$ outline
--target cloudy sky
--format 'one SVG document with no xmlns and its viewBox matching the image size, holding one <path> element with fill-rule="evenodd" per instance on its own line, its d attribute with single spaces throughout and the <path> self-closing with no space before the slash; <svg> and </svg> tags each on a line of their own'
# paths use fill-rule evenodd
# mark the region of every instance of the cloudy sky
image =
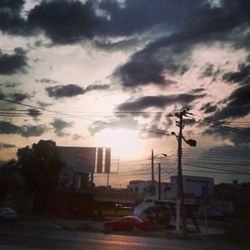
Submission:
<svg viewBox="0 0 250 250">
<path fill-rule="evenodd" d="M 250 0 L 85 0 L 0 0 L 0 161 L 15 158 L 17 149 L 37 142 L 41 139 L 51 139 L 61 146 L 88 146 L 99 147 L 110 146 L 112 150 L 113 173 L 111 177 L 111 184 L 125 186 L 130 179 L 150 179 L 150 156 L 152 148 L 155 154 L 166 153 L 168 158 L 162 162 L 164 180 L 176 172 L 176 137 L 169 135 L 173 131 L 178 134 L 177 119 L 174 114 L 184 108 L 189 108 L 190 115 L 185 120 L 184 134 L 187 139 L 191 138 L 197 140 L 197 148 L 191 148 L 187 145 L 183 145 L 183 164 L 184 174 L 194 175 L 213 176 L 216 182 L 237 180 L 249 182 L 250 172 L 250 13 Z M 103 176 L 97 176 L 97 181 L 102 185 Z"/>
</svg>

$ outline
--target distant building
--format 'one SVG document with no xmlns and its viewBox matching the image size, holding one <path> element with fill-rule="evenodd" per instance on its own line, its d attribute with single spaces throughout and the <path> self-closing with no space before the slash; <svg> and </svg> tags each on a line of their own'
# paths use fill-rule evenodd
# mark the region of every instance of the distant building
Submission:
<svg viewBox="0 0 250 250">
<path fill-rule="evenodd" d="M 245 217 L 250 218 L 250 183 L 239 183 L 236 181 L 232 182 L 234 183 L 221 183 L 215 186 L 215 195 L 217 199 L 226 201 L 230 201 L 233 203 L 234 209 L 235 214 L 240 217 Z"/>
<path fill-rule="evenodd" d="M 214 192 L 214 183 L 213 178 L 209 177 L 192 176 L 188 176 L 184 175 L 183 178 L 183 185 L 185 197 L 186 199 L 195 200 L 199 200 L 206 198 L 213 196 Z M 129 182 L 128 189 L 129 191 L 134 193 L 141 194 L 146 198 L 149 197 L 158 201 L 159 197 L 159 182 L 154 182 L 153 186 L 151 180 L 133 180 Z M 175 200 L 177 195 L 177 176 L 170 176 L 170 183 L 161 183 L 161 200 Z"/>
<path fill-rule="evenodd" d="M 149 198 L 149 197 L 155 200 L 158 200 L 159 198 L 159 184 L 158 182 L 154 182 L 153 185 L 151 180 L 132 180 L 131 182 L 130 180 L 128 187 L 128 191 L 141 195 L 142 195 L 143 198 Z M 168 194 L 169 194 L 170 187 L 169 183 L 162 182 L 160 186 L 161 191 L 160 192 L 160 196 L 161 200 L 165 200 L 169 198 Z"/>
<path fill-rule="evenodd" d="M 214 193 L 214 181 L 212 177 L 191 176 L 183 175 L 183 186 L 184 194 L 186 199 L 195 200 L 199 200 L 203 198 L 205 197 L 203 196 L 211 197 Z M 175 200 L 177 196 L 177 186 L 178 188 L 177 181 L 177 176 L 171 176 L 170 179 L 170 189 L 171 187 L 170 195 L 170 199 L 171 199 Z"/>
</svg>

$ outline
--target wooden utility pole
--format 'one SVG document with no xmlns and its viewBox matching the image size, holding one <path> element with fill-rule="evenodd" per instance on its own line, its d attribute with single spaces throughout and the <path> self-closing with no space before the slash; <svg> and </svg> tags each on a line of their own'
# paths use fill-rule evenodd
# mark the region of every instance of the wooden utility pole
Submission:
<svg viewBox="0 0 250 250">
<path fill-rule="evenodd" d="M 178 214 L 176 215 L 179 221 L 176 221 L 179 223 L 178 228 L 180 224 L 180 217 L 183 217 L 182 218 L 182 230 L 184 237 L 186 234 L 186 218 L 185 209 L 184 192 L 183 187 L 182 168 L 182 142 L 183 136 L 182 131 L 184 127 L 183 122 L 183 116 L 187 115 L 186 114 L 186 110 L 184 110 L 176 114 L 176 115 L 179 119 L 179 122 L 178 120 L 177 125 L 179 128 L 179 135 L 177 136 L 178 142 L 178 167 L 177 186 L 177 206 L 181 206 L 176 209 Z M 181 216 L 180 216 L 180 212 L 183 215 Z M 179 228 L 176 229 L 179 230 Z"/>
<path fill-rule="evenodd" d="M 151 196 L 154 196 L 155 192 L 155 186 L 153 185 L 155 185 L 154 181 L 155 183 L 154 176 L 154 152 L 152 149 L 151 156 Z"/>
<path fill-rule="evenodd" d="M 159 194 L 158 192 L 159 197 L 158 195 L 159 200 L 161 200 L 161 163 L 159 163 L 158 168 L 158 190 Z"/>
<path fill-rule="evenodd" d="M 152 185 L 154 185 L 154 153 L 152 149 L 151 156 L 151 177 Z"/>
</svg>

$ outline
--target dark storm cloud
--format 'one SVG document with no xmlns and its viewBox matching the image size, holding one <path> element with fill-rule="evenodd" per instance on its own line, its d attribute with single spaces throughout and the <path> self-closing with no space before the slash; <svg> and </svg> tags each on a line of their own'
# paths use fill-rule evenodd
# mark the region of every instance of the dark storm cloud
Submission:
<svg viewBox="0 0 250 250">
<path fill-rule="evenodd" d="M 154 107 L 160 108 L 164 108 L 165 106 L 174 104 L 191 105 L 189 104 L 197 99 L 204 97 L 206 95 L 200 95 L 182 94 L 178 94 L 180 95 L 176 95 L 162 96 L 164 95 L 158 96 L 148 96 L 139 98 L 133 101 L 126 102 L 119 105 L 117 109 L 119 111 L 141 111 L 147 108 Z"/>
<path fill-rule="evenodd" d="M 6 88 L 15 88 L 20 86 L 21 85 L 23 84 L 19 82 L 12 82 L 6 81 L 8 82 L 1 83 L 0 86 L 4 86 Z"/>
<path fill-rule="evenodd" d="M 72 139 L 73 140 L 75 141 L 80 139 L 84 139 L 84 137 L 78 134 L 73 134 Z"/>
<path fill-rule="evenodd" d="M 189 92 L 192 94 L 198 94 L 205 91 L 205 89 L 203 88 L 195 88 L 197 89 L 193 89 L 193 90 Z"/>
<path fill-rule="evenodd" d="M 53 105 L 54 104 L 48 103 L 46 103 L 44 102 L 39 101 L 36 103 L 40 106 L 38 107 L 45 108 L 46 108 Z"/>
<path fill-rule="evenodd" d="M 90 85 L 88 86 L 84 89 L 84 93 L 91 91 L 98 90 L 106 90 L 110 88 L 110 86 L 105 84 L 101 85 Z"/>
<path fill-rule="evenodd" d="M 207 66 L 202 74 L 201 78 L 207 77 L 211 77 L 213 75 L 214 69 L 214 65 L 210 64 L 208 65 Z"/>
<path fill-rule="evenodd" d="M 182 30 L 182 31 L 186 30 L 198 32 L 197 36 L 207 33 L 211 38 L 215 33 L 222 32 L 229 32 L 235 27 L 249 22 L 249 1 L 247 0 L 234 1 L 228 0 L 222 0 L 220 6 L 212 6 L 205 1 L 197 0 L 174 0 L 159 0 L 155 1 L 147 0 L 127 0 L 122 4 L 117 1 L 111 0 L 105 0 L 100 3 L 100 8 L 106 11 L 109 22 L 105 22 L 103 26 L 103 32 L 112 36 L 128 36 L 136 33 L 140 33 L 154 27 L 158 27 L 162 29 L 167 29 L 171 31 Z"/>
<path fill-rule="evenodd" d="M 41 115 L 41 111 L 40 111 L 36 109 L 28 109 L 28 115 L 34 118 L 36 118 Z"/>
<path fill-rule="evenodd" d="M 5 149 L 15 148 L 17 146 L 13 144 L 4 143 L 0 143 L 0 149 L 1 151 Z"/>
<path fill-rule="evenodd" d="M 164 80 L 164 73 L 173 74 L 184 74 L 189 68 L 188 59 L 193 48 L 197 45 L 204 45 L 216 41 L 228 41 L 235 43 L 239 43 L 238 39 L 233 39 L 233 33 L 236 27 L 240 30 L 244 25 L 242 24 L 249 24 L 250 17 L 249 12 L 250 6 L 250 2 L 246 0 L 235 2 L 224 0 L 219 8 L 212 8 L 208 4 L 204 4 L 200 1 L 194 1 L 195 4 L 193 5 L 186 1 L 181 1 L 181 8 L 187 8 L 187 5 L 194 7 L 189 13 L 184 11 L 184 19 L 187 18 L 186 25 L 183 25 L 176 29 L 169 35 L 152 42 L 143 49 L 135 53 L 129 60 L 129 61 L 114 71 L 114 76 L 118 78 L 123 86 L 135 87 L 152 83 L 159 84 L 161 85 Z M 148 77 L 143 75 L 154 63 L 159 68 L 156 70 L 152 70 Z M 211 68 L 211 66 L 203 73 L 207 75 L 218 72 Z M 165 1 L 170 10 L 173 7 L 169 1 Z M 134 67 L 134 71 L 130 70 Z M 195 14 L 192 17 L 191 13 Z"/>
<path fill-rule="evenodd" d="M 55 84 L 59 82 L 56 81 L 51 79 L 45 78 L 41 78 L 43 79 L 36 79 L 36 82 L 48 84 Z"/>
<path fill-rule="evenodd" d="M 21 35 L 25 33 L 24 32 L 26 28 L 26 23 L 25 18 L 21 17 L 20 12 L 23 6 L 24 2 L 24 0 L 1 0 L 0 3 L 0 30 L 1 30 L 10 34 L 17 34 Z"/>
<path fill-rule="evenodd" d="M 23 93 L 3 93 L 0 89 L 0 98 L 2 101 L 1 103 L 0 101 L 0 106 L 3 108 L 9 108 L 9 104 L 7 103 L 13 103 L 11 104 L 15 103 L 17 104 L 21 102 L 30 97 L 30 95 Z"/>
<path fill-rule="evenodd" d="M 115 71 L 113 75 L 119 77 L 124 87 L 134 87 L 138 85 L 146 85 L 152 83 L 160 85 L 162 85 L 165 83 L 165 79 L 163 74 L 164 72 L 164 65 L 156 61 L 152 60 L 148 62 L 149 61 L 143 61 L 135 59 L 127 63 L 120 67 Z"/>
<path fill-rule="evenodd" d="M 168 135 L 166 132 L 167 128 L 169 128 L 172 124 L 173 123 L 171 119 L 163 114 L 162 112 L 157 112 L 152 115 L 153 116 L 149 115 L 145 116 L 141 113 L 134 115 L 134 113 L 133 112 L 133 116 L 124 114 L 122 116 L 120 113 L 116 114 L 116 118 L 110 119 L 106 122 L 100 121 L 93 122 L 91 126 L 88 129 L 91 135 L 94 135 L 105 129 L 117 129 L 122 128 L 135 130 L 136 129 L 139 133 L 141 138 L 157 138 Z M 148 119 L 147 123 L 143 124 L 143 125 L 139 123 L 137 119 L 137 115 L 139 115 L 143 116 Z"/>
<path fill-rule="evenodd" d="M 94 45 L 98 48 L 102 49 L 106 51 L 111 51 L 111 52 L 123 50 L 134 48 L 134 47 L 139 45 L 141 42 L 141 40 L 140 39 L 132 38 L 130 39 L 124 39 L 120 41 L 116 42 L 108 40 L 104 39 L 106 40 L 101 39 L 94 41 Z"/>
<path fill-rule="evenodd" d="M 60 131 L 64 129 L 65 128 L 67 128 L 72 127 L 73 123 L 72 122 L 68 122 L 64 121 L 61 119 L 55 119 L 51 124 L 56 130 Z"/>
<path fill-rule="evenodd" d="M 63 86 L 64 85 L 59 85 L 52 87 L 48 87 L 46 88 L 47 92 L 50 97 L 60 98 L 67 97 L 71 97 L 83 94 L 84 92 L 83 88 L 77 85 L 71 84 Z"/>
<path fill-rule="evenodd" d="M 235 168 L 235 163 L 233 162 L 249 162 L 249 157 L 250 145 L 248 144 L 238 144 L 238 145 L 231 146 L 233 145 L 226 145 L 214 147 L 211 148 L 202 152 L 199 157 L 200 157 L 200 160 L 215 159 L 220 159 L 220 161 L 223 156 L 225 161 L 226 162 L 232 160 L 229 158 L 233 157 L 233 161 L 232 165 L 233 165 L 233 163 Z M 232 156 L 228 158 L 230 159 L 227 159 L 227 156 Z"/>
<path fill-rule="evenodd" d="M 213 6 L 201 0 L 159 0 L 155 1 L 149 0 L 127 0 L 123 1 L 109 0 L 96 1 L 90 0 L 85 1 L 59 0 L 42 1 L 29 11 L 27 20 L 22 18 L 20 14 L 24 1 L 7 1 L 2 0 L 0 15 L 0 29 L 5 32 L 21 34 L 30 35 L 39 30 L 47 35 L 55 44 L 63 44 L 79 42 L 85 39 L 90 39 L 94 37 L 119 37 L 132 36 L 140 34 L 154 28 L 157 31 L 167 30 L 174 33 L 175 32 L 193 31 L 200 39 L 205 39 L 204 34 L 208 35 L 211 38 L 218 33 L 228 34 L 237 26 L 239 33 L 249 22 L 249 0 L 243 0 L 234 1 L 228 0 L 222 0 L 220 6 Z M 239 45 L 243 41 L 238 41 Z M 222 35 L 218 38 L 222 39 Z"/>
<path fill-rule="evenodd" d="M 15 125 L 10 122 L 2 121 L 0 121 L 0 134 L 13 134 L 20 135 L 24 137 L 39 136 L 40 136 L 46 132 L 47 130 L 46 126 L 44 125 L 39 125 L 35 126 L 29 125 L 19 126 Z"/>
<path fill-rule="evenodd" d="M 25 1 L 23 0 L 1 0 L 0 3 L 1 3 L 1 7 L 4 8 L 9 8 L 13 10 L 20 10 L 22 7 Z"/>
<path fill-rule="evenodd" d="M 217 111 L 211 118 L 217 120 L 224 120 L 230 118 L 238 118 L 243 117 L 249 114 L 250 112 L 250 97 L 249 99 L 250 93 L 250 85 L 244 85 L 233 91 L 231 95 L 226 99 L 223 101 L 226 102 L 226 106 L 222 109 Z"/>
<path fill-rule="evenodd" d="M 103 19 L 95 13 L 94 7 L 91 1 L 87 1 L 83 3 L 79 1 L 56 0 L 52 1 L 43 1 L 38 5 L 35 6 L 30 12 L 28 16 L 28 25 L 34 29 L 42 30 L 54 43 L 59 44 L 66 44 L 75 43 L 80 41 L 84 39 L 89 39 L 93 37 L 96 29 L 99 24 Z"/>
<path fill-rule="evenodd" d="M 187 3 L 186 1 L 182 0 L 177 0 L 173 1 L 167 0 L 159 0 L 155 1 L 147 0 L 126 0 L 122 5 L 119 1 L 109 0 L 105 0 L 101 2 L 99 7 L 106 12 L 109 21 L 104 23 L 100 32 L 109 36 L 128 36 L 136 33 L 140 33 L 145 31 L 156 26 L 162 25 L 166 25 L 171 28 L 184 24 L 190 20 L 190 16 L 194 15 L 201 4 L 201 1 L 197 0 L 191 0 Z"/>
<path fill-rule="evenodd" d="M 84 94 L 91 91 L 100 90 L 105 90 L 109 89 L 109 85 L 90 85 L 85 88 L 83 88 L 77 85 L 73 84 L 68 84 L 70 85 L 59 85 L 51 87 L 47 87 L 46 90 L 49 96 L 57 99 L 65 97 L 71 97 Z"/>
<path fill-rule="evenodd" d="M 134 129 L 138 126 L 138 122 L 132 117 L 121 116 L 121 117 L 116 118 L 108 120 L 107 122 L 97 121 L 93 123 L 92 124 L 88 129 L 91 135 L 94 135 L 104 129 L 110 128 L 114 129 L 123 128 L 130 129 Z"/>
<path fill-rule="evenodd" d="M 202 111 L 206 114 L 214 112 L 217 110 L 217 106 L 212 103 L 208 103 L 204 104 L 201 108 L 201 112 Z"/>
<path fill-rule="evenodd" d="M 168 116 L 161 112 L 157 112 L 152 116 L 151 116 L 149 121 L 142 126 L 140 128 L 141 133 L 141 137 L 145 139 L 146 138 L 159 138 L 170 135 L 170 133 L 166 131 L 170 130 L 169 129 L 173 124 L 173 120 Z"/>
<path fill-rule="evenodd" d="M 85 1 L 61 0 L 40 1 L 34 8 L 29 11 L 27 20 L 22 18 L 20 15 L 24 1 L 20 1 L 16 0 L 12 1 L 2 0 L 0 12 L 0 30 L 14 34 L 33 35 L 37 32 L 43 32 L 56 44 L 68 44 L 78 42 L 87 39 L 98 38 L 99 46 L 105 49 L 110 49 L 110 45 L 116 45 L 120 46 L 119 42 L 107 43 L 101 41 L 102 37 L 106 41 L 113 37 L 132 37 L 147 32 L 152 29 L 158 33 L 162 31 L 166 31 L 170 32 L 169 40 L 174 35 L 189 34 L 194 37 L 193 43 L 204 42 L 207 40 L 223 40 L 227 39 L 227 35 L 238 35 L 234 42 L 239 44 L 239 46 L 247 46 L 246 37 L 240 36 L 242 29 L 247 30 L 247 25 L 249 25 L 249 10 L 250 4 L 248 0 L 240 0 L 236 1 L 226 0 L 222 0 L 220 5 L 213 6 L 205 1 L 199 0 L 159 0 L 155 1 L 149 0 L 126 0 L 122 1 L 110 0 L 95 1 L 89 0 Z M 181 50 L 185 49 L 186 45 L 181 45 Z M 125 43 L 131 41 L 129 38 L 124 40 Z M 180 49 L 180 44 L 177 44 L 176 49 Z"/>
<path fill-rule="evenodd" d="M 211 125 L 208 129 L 205 130 L 204 134 L 212 135 L 214 136 L 218 136 L 224 139 L 228 139 L 232 141 L 235 145 L 242 144 L 249 144 L 250 138 L 250 128 L 237 128 L 224 125 L 218 125 L 220 126 L 214 125 L 216 126 Z"/>
<path fill-rule="evenodd" d="M 17 102 L 21 102 L 30 97 L 30 95 L 23 93 L 13 93 L 9 95 L 10 99 L 13 101 Z"/>
<path fill-rule="evenodd" d="M 56 130 L 54 130 L 57 136 L 68 136 L 69 134 L 64 133 L 63 130 L 67 128 L 69 128 L 73 126 L 73 122 L 67 122 L 61 119 L 54 119 L 54 120 L 51 124 L 54 128 Z"/>
<path fill-rule="evenodd" d="M 32 125 L 27 125 L 20 127 L 20 135 L 24 137 L 37 137 L 42 135 L 47 132 L 47 130 L 46 126 L 42 125 L 30 126 Z"/>
<path fill-rule="evenodd" d="M 9 122 L 4 121 L 0 121 L 0 134 L 18 134 L 20 130 L 20 127 L 17 126 Z"/>
<path fill-rule="evenodd" d="M 169 83 L 165 78 L 165 74 L 172 75 L 182 75 L 189 69 L 189 65 L 186 61 L 189 55 L 189 47 L 194 44 L 190 41 L 196 39 L 188 34 L 174 34 L 167 37 L 161 38 L 149 44 L 143 49 L 137 52 L 131 56 L 129 60 L 125 64 L 118 67 L 113 73 L 113 77 L 117 78 L 124 87 L 134 87 L 146 85 L 150 84 L 161 85 L 168 85 Z"/>
<path fill-rule="evenodd" d="M 3 99 L 7 96 L 2 92 L 1 93 L 1 88 L 0 90 L 0 98 Z"/>
<path fill-rule="evenodd" d="M 215 79 L 217 75 L 221 72 L 220 71 L 219 69 L 215 69 L 215 66 L 212 64 L 210 64 L 208 63 L 203 71 L 200 76 L 201 80 L 202 79 L 206 77 L 213 77 Z"/>
<path fill-rule="evenodd" d="M 14 54 L 1 53 L 1 50 L 0 53 L 0 74 L 5 75 L 9 75 L 14 74 L 20 72 L 24 73 L 26 72 L 27 62 L 26 52 L 23 49 L 19 48 L 15 48 L 14 53 Z"/>
<path fill-rule="evenodd" d="M 243 64 L 238 65 L 238 71 L 234 72 L 228 72 L 223 75 L 223 80 L 228 81 L 226 82 L 234 83 L 249 84 L 250 82 L 250 64 L 247 64 L 249 65 L 243 63 Z"/>
<path fill-rule="evenodd" d="M 10 102 L 21 102 L 30 97 L 30 95 L 23 93 L 11 93 L 9 94 L 1 92 L 1 89 L 0 91 L 0 98 L 3 99 L 7 99 L 9 103 Z M 15 87 L 14 85 L 13 88 Z"/>
</svg>

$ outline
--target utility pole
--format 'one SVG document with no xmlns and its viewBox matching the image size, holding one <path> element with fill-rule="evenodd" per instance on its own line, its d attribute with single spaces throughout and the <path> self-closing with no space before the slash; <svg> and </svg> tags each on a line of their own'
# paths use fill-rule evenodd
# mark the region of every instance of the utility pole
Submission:
<svg viewBox="0 0 250 250">
<path fill-rule="evenodd" d="M 159 200 L 161 200 L 161 163 L 159 163 L 158 168 L 158 190 L 159 194 L 158 192 L 159 197 L 158 195 Z"/>
<path fill-rule="evenodd" d="M 155 195 L 154 194 L 155 187 L 154 186 L 154 180 L 155 182 L 154 177 L 154 152 L 152 149 L 151 156 L 151 196 Z"/>
<path fill-rule="evenodd" d="M 174 115 L 180 119 L 176 123 L 179 128 L 179 135 L 177 136 L 178 142 L 178 167 L 177 186 L 177 192 L 176 211 L 176 221 L 177 225 L 176 227 L 176 231 L 180 232 L 180 218 L 182 217 L 182 230 L 184 237 L 186 234 L 186 216 L 185 211 L 184 192 L 183 187 L 182 168 L 182 142 L 183 136 L 182 131 L 184 127 L 183 122 L 183 116 L 185 116 L 187 111 L 185 110 L 184 110 Z M 181 217 L 180 215 L 181 213 L 182 215 Z"/>
<path fill-rule="evenodd" d="M 108 171 L 107 176 L 107 185 L 106 185 L 108 189 L 109 185 L 109 177 L 110 173 Z"/>
<path fill-rule="evenodd" d="M 175 116 L 180 119 L 176 123 L 176 124 L 179 128 L 179 132 L 178 136 L 175 132 L 171 132 L 171 135 L 173 135 L 177 138 L 178 144 L 178 152 L 177 150 L 178 156 L 178 165 L 177 163 L 178 173 L 176 182 L 177 186 L 177 190 L 176 209 L 176 231 L 180 233 L 180 229 L 181 209 L 182 211 L 182 228 L 183 236 L 186 236 L 187 231 L 186 224 L 186 218 L 184 194 L 182 170 L 182 140 L 187 144 L 192 147 L 196 147 L 197 142 L 196 141 L 196 140 L 191 139 L 187 139 L 183 136 L 182 131 L 184 127 L 183 120 L 183 116 L 193 115 L 187 111 L 190 111 L 187 109 L 182 110 L 182 111 L 175 113 Z"/>
<path fill-rule="evenodd" d="M 151 174 L 152 186 L 154 183 L 154 153 L 152 149 L 151 158 Z"/>
</svg>

